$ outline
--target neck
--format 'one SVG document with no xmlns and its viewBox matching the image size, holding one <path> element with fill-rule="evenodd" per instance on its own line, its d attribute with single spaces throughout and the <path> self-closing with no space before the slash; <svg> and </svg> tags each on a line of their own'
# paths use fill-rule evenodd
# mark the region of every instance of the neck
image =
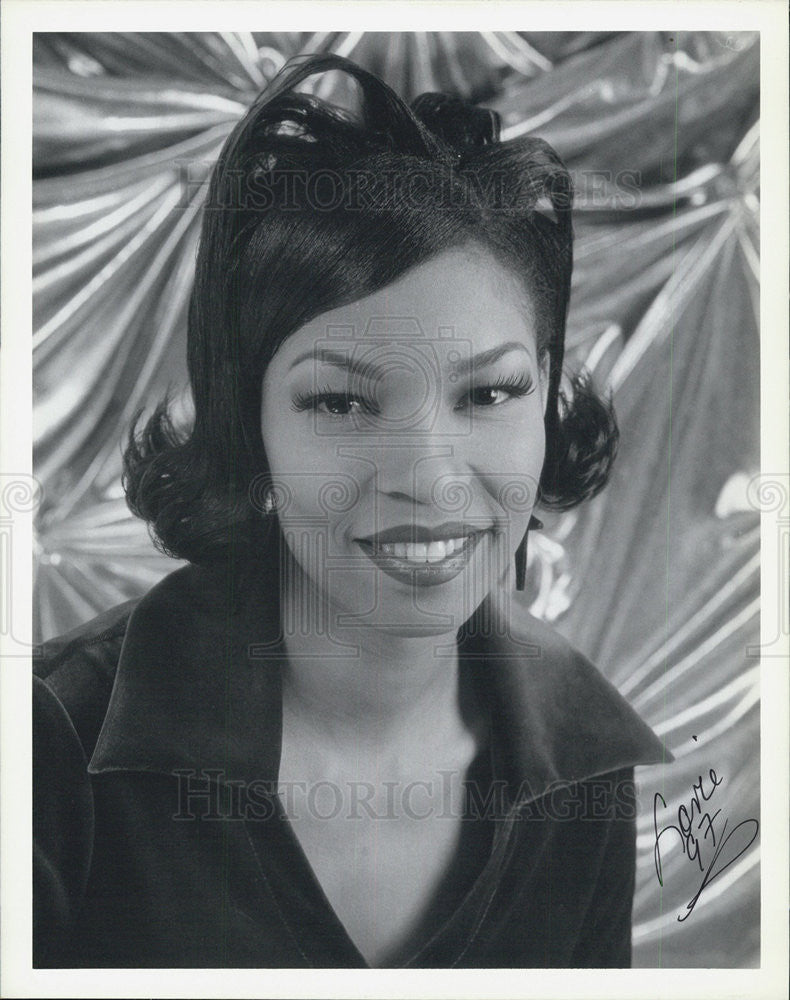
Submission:
<svg viewBox="0 0 790 1000">
<path fill-rule="evenodd" d="M 375 627 L 337 627 L 332 609 L 322 605 L 315 587 L 297 572 L 289 577 L 296 582 L 281 594 L 281 617 L 297 626 L 286 630 L 285 643 L 287 662 L 283 680 L 283 694 L 286 711 L 320 737 L 338 745 L 352 739 L 358 744 L 376 746 L 414 740 L 422 732 L 439 741 L 471 727 L 471 719 L 477 714 L 468 681 L 461 678 L 455 632 L 438 635 L 405 636 Z"/>
</svg>

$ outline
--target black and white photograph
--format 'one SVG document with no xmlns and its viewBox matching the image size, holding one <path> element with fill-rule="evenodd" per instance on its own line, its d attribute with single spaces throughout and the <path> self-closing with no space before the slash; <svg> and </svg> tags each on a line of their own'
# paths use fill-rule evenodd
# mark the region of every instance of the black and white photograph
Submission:
<svg viewBox="0 0 790 1000">
<path fill-rule="evenodd" d="M 760 266 L 761 137 L 766 32 L 666 26 L 588 30 L 522 16 L 523 31 L 486 27 L 481 3 L 476 30 L 417 30 L 423 6 L 395 30 L 202 30 L 181 4 L 180 29 L 80 30 L 42 23 L 30 34 L 30 206 L 17 205 L 29 231 L 32 414 L 29 474 L 3 463 L 0 525 L 9 525 L 4 561 L 20 564 L 17 515 L 30 521 L 28 651 L 3 657 L 32 700 L 26 921 L 31 976 L 60 974 L 66 990 L 98 970 L 243 970 L 387 972 L 388 996 L 413 972 L 511 971 L 510 996 L 565 995 L 530 983 L 534 970 L 583 970 L 577 990 L 604 970 L 643 970 L 638 996 L 665 996 L 670 970 L 766 971 L 773 934 L 761 882 L 764 811 L 787 796 L 786 755 L 760 787 L 767 701 L 778 706 L 787 658 L 786 584 L 790 478 L 766 459 L 766 351 L 775 352 L 785 380 L 787 328 L 766 329 Z M 310 28 L 310 5 L 291 4 L 290 25 Z M 304 992 L 235 995 L 328 995 L 317 978 Z M 491 996 L 480 978 L 460 995 Z M 786 856 L 773 869 L 786 894 Z"/>
</svg>

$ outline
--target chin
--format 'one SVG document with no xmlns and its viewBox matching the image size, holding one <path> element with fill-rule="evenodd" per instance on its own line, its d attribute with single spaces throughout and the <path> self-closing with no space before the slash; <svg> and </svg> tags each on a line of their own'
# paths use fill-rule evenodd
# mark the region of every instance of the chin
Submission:
<svg viewBox="0 0 790 1000">
<path fill-rule="evenodd" d="M 375 585 L 367 574 L 360 582 L 360 588 L 341 588 L 330 595 L 330 603 L 335 612 L 331 615 L 338 628 L 367 628 L 405 638 L 453 636 L 485 598 L 490 588 L 471 587 L 468 581 L 458 579 L 441 587 L 417 588 L 386 578 L 380 579 Z"/>
</svg>

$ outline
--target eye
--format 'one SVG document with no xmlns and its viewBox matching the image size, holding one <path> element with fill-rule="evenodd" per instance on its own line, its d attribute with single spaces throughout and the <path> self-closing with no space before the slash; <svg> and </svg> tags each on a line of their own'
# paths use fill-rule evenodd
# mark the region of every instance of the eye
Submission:
<svg viewBox="0 0 790 1000">
<path fill-rule="evenodd" d="M 491 406 L 498 405 L 506 401 L 513 396 L 504 389 L 491 386 L 473 389 L 468 396 L 472 404 L 476 406 Z"/>
<path fill-rule="evenodd" d="M 316 398 L 314 408 L 318 412 L 324 412 L 333 416 L 345 416 L 357 410 L 361 409 L 361 401 L 345 394 L 332 393 Z"/>
<path fill-rule="evenodd" d="M 473 387 L 458 407 L 462 409 L 467 403 L 477 407 L 489 407 L 502 405 L 512 399 L 523 397 L 530 394 L 534 389 L 535 384 L 530 375 L 521 373 L 517 376 L 500 378 L 490 384 Z"/>
<path fill-rule="evenodd" d="M 374 403 L 361 397 L 342 392 L 336 392 L 326 388 L 312 393 L 295 395 L 292 404 L 292 409 L 298 412 L 310 410 L 325 416 L 342 418 L 349 416 L 353 413 L 377 413 L 377 408 Z"/>
</svg>

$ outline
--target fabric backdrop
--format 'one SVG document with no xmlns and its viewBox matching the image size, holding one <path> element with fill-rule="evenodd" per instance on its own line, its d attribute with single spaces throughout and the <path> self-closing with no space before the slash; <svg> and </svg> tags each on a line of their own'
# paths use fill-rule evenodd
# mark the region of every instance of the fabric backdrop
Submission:
<svg viewBox="0 0 790 1000">
<path fill-rule="evenodd" d="M 37 519 L 35 638 L 50 637 L 151 586 L 176 564 L 155 552 L 145 529 L 126 509 L 120 482 L 120 441 L 136 408 L 150 409 L 168 386 L 174 387 L 181 419 L 190 417 L 185 372 L 185 325 L 205 176 L 229 130 L 267 79 L 294 53 L 332 50 L 380 74 L 407 99 L 427 90 L 449 90 L 501 111 L 506 138 L 530 132 L 546 138 L 561 154 L 575 177 L 577 252 L 568 340 L 569 368 L 585 362 L 601 385 L 611 387 L 623 434 L 613 482 L 597 500 L 576 512 L 549 518 L 531 543 L 530 605 L 593 659 L 662 737 L 678 759 L 673 766 L 639 769 L 639 855 L 634 934 L 636 966 L 753 966 L 759 964 L 759 840 L 709 885 L 688 920 L 678 921 L 702 876 L 676 844 L 665 852 L 663 890 L 654 873 L 652 795 L 659 790 L 674 809 L 690 800 L 693 782 L 715 767 L 729 826 L 759 816 L 758 727 L 759 556 L 758 35 L 742 33 L 306 33 L 38 34 L 34 46 L 34 285 L 35 473 L 42 487 Z M 332 74 L 312 79 L 314 92 L 347 102 L 346 84 Z"/>
</svg>

